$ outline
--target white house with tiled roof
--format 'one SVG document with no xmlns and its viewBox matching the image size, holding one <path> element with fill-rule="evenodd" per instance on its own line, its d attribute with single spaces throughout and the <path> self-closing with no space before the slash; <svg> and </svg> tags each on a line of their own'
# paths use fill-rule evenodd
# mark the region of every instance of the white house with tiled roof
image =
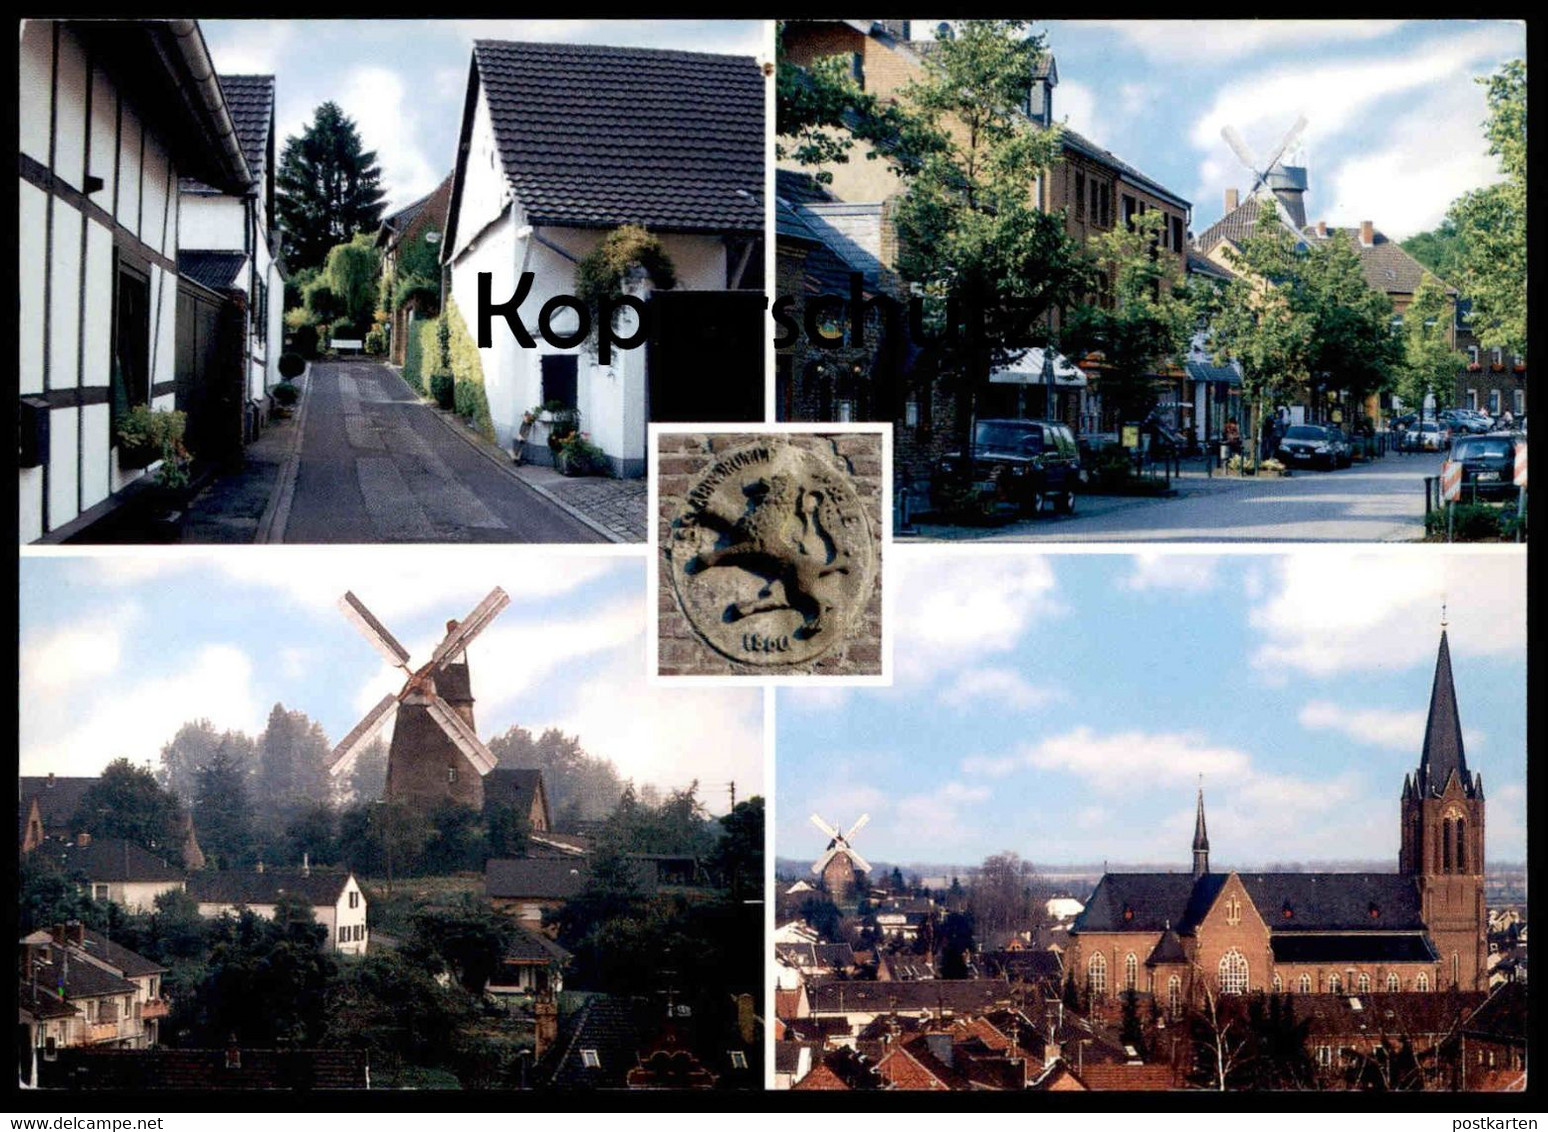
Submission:
<svg viewBox="0 0 1548 1132">
<path fill-rule="evenodd" d="M 450 269 L 452 298 L 477 341 L 480 275 L 488 274 L 487 304 L 511 299 L 524 272 L 533 278 L 519 311 L 533 344 L 526 347 L 498 315 L 479 357 L 496 440 L 510 447 L 528 410 L 554 404 L 579 413 L 579 427 L 607 456 L 619 475 L 643 474 L 647 420 L 762 419 L 763 313 L 756 291 L 762 287 L 764 76 L 752 57 L 584 45 L 482 41 L 474 44 L 443 251 Z M 536 332 L 545 303 L 576 292 L 577 264 L 621 225 L 641 225 L 660 239 L 677 276 L 670 292 L 642 274 L 627 287 L 631 294 L 650 297 L 650 322 L 673 327 L 652 345 L 614 350 L 608 363 L 576 334 L 581 316 L 569 304 L 551 310 L 552 342 Z M 718 326 L 747 331 L 732 341 L 708 343 L 685 365 L 684 344 Z M 533 462 L 550 462 L 547 421 L 538 421 L 525 454 Z M 633 334 L 633 320 L 618 335 Z"/>
<path fill-rule="evenodd" d="M 196 871 L 189 874 L 187 892 L 197 902 L 200 916 L 211 918 L 248 910 L 265 919 L 274 919 L 279 903 L 287 897 L 297 898 L 309 905 L 317 922 L 328 930 L 327 945 L 332 950 L 351 955 L 365 955 L 369 941 L 366 898 L 353 873 L 309 869 L 272 869 L 261 866 L 251 871 Z"/>
</svg>

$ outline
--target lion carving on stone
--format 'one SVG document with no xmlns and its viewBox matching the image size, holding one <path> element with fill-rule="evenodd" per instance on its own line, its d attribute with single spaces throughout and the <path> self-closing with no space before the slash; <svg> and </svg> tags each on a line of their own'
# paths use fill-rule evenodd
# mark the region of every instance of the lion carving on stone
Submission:
<svg viewBox="0 0 1548 1132">
<path fill-rule="evenodd" d="M 835 535 L 844 526 L 838 508 L 827 491 L 804 488 L 789 476 L 777 473 L 750 483 L 742 490 L 748 499 L 744 512 L 733 522 L 706 510 L 697 521 L 719 532 L 725 544 L 699 553 L 685 565 L 685 574 L 693 575 L 719 567 L 740 567 L 766 580 L 754 598 L 731 603 L 724 612 L 724 619 L 731 623 L 756 614 L 790 609 L 804 618 L 794 635 L 807 640 L 823 632 L 835 605 L 818 584 L 831 575 L 849 573 L 850 552 L 837 542 Z"/>
</svg>

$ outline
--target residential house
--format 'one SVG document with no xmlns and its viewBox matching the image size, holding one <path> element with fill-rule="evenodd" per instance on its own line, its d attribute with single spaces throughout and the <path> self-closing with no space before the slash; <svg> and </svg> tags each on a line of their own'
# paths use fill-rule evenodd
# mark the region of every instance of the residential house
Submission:
<svg viewBox="0 0 1548 1132">
<path fill-rule="evenodd" d="M 1461 1028 L 1458 1053 L 1461 1074 L 1460 1087 L 1465 1090 L 1518 1091 L 1524 1088 L 1528 1010 L 1527 989 L 1523 982 L 1510 982 L 1493 989 L 1488 998 L 1467 1017 Z"/>
<path fill-rule="evenodd" d="M 24 853 L 30 851 L 47 839 L 70 843 L 81 830 L 75 820 L 82 799 L 88 790 L 100 780 L 96 777 L 55 776 L 51 773 L 45 776 L 20 776 L 19 781 L 19 820 L 21 848 Z M 36 822 L 32 819 L 36 808 Z"/>
<path fill-rule="evenodd" d="M 376 239 L 376 246 L 381 255 L 382 276 L 397 282 L 417 263 L 436 264 L 432 277 L 439 283 L 440 246 L 445 231 L 454 175 L 449 174 L 435 190 L 381 220 Z M 433 299 L 423 294 L 408 296 L 402 304 L 393 306 L 389 326 L 388 360 L 401 367 L 406 361 L 410 324 L 417 320 L 433 318 L 439 313 L 439 294 Z"/>
<path fill-rule="evenodd" d="M 551 832 L 552 822 L 541 770 L 535 769 L 496 767 L 483 777 L 484 803 L 485 810 L 494 805 L 502 805 L 514 810 L 526 819 L 530 833 L 545 834 Z"/>
<path fill-rule="evenodd" d="M 273 75 L 220 75 L 219 83 L 253 182 L 242 194 L 224 192 L 190 176 L 180 181 L 181 238 L 179 252 L 178 408 L 188 413 L 188 446 L 196 455 L 212 460 L 238 459 L 242 444 L 256 438 L 270 411 L 269 389 L 279 382 L 278 361 L 283 345 L 283 279 L 275 205 L 275 81 Z M 233 396 L 217 382 L 199 379 L 211 352 L 218 360 L 241 354 L 239 395 Z M 221 334 L 237 332 L 241 347 L 219 342 Z"/>
<path fill-rule="evenodd" d="M 605 452 L 619 475 L 643 475 L 647 421 L 762 419 L 765 334 L 762 289 L 765 79 L 753 58 L 679 51 L 479 40 L 472 55 L 443 250 L 453 298 L 476 338 L 480 274 L 490 276 L 488 302 L 501 303 L 512 297 L 524 272 L 533 278 L 520 312 L 525 326 L 534 329 L 547 302 L 576 294 L 578 264 L 618 227 L 638 224 L 659 238 L 676 276 L 669 290 L 647 277 L 631 280 L 627 289 L 647 303 L 646 331 L 654 331 L 647 346 L 613 350 L 608 363 L 578 332 L 582 316 L 572 304 L 550 309 L 552 333 L 524 349 L 505 322 L 495 316 L 488 346 L 480 350 L 484 388 L 497 441 L 509 447 L 527 411 L 552 406 L 579 413 L 580 428 Z M 532 459 L 546 461 L 549 414 L 544 411 L 530 437 Z"/>
<path fill-rule="evenodd" d="M 571 953 L 543 933 L 518 925 L 486 989 L 489 994 L 502 997 L 556 995 L 563 990 L 563 972 L 571 957 Z"/>
<path fill-rule="evenodd" d="M 147 468 L 118 442 L 120 416 L 134 405 L 173 409 L 177 391 L 179 177 L 194 177 L 224 192 L 245 194 L 253 180 L 198 26 L 190 20 L 36 20 L 21 24 L 19 50 L 18 392 L 19 396 L 19 539 L 60 543 L 80 534 L 143 490 Z"/>
<path fill-rule="evenodd" d="M 592 994 L 575 1014 L 561 1021 L 556 1043 L 540 1053 L 536 1073 L 539 1087 L 564 1090 L 631 1089 L 745 1090 L 762 1088 L 761 1044 L 750 1009 L 740 1009 L 737 1028 L 730 1028 L 653 998 Z"/>
<path fill-rule="evenodd" d="M 298 898 L 309 906 L 318 924 L 328 928 L 327 947 L 344 954 L 363 955 L 368 950 L 369 937 L 367 900 L 353 873 L 311 869 L 274 869 L 261 866 L 252 871 L 193 872 L 189 876 L 186 889 L 198 904 L 200 916 L 212 918 L 248 909 L 264 919 L 274 919 L 279 902 L 286 897 Z"/>
<path fill-rule="evenodd" d="M 1307 1024 L 1307 1047 L 1320 1072 L 1320 1083 L 1327 1088 L 1344 1084 L 1364 1088 L 1381 1087 L 1388 1072 L 1404 1072 L 1399 1055 L 1411 1051 L 1427 1082 L 1448 1088 L 1459 1067 L 1456 1061 L 1459 1038 L 1466 1021 L 1486 1001 L 1485 993 L 1468 991 L 1425 995 L 1376 993 L 1295 995 L 1293 1002 L 1296 1019 Z M 1410 1083 L 1395 1085 L 1400 1088 L 1416 1087 Z"/>
<path fill-rule="evenodd" d="M 51 1060 L 57 1049 L 82 1046 L 107 1046 L 123 1049 L 142 1049 L 158 1044 L 160 1021 L 170 1010 L 162 994 L 161 979 L 166 969 L 76 922 L 31 933 L 20 941 L 19 958 L 24 1010 L 32 1016 L 28 1048 L 41 1051 L 42 1060 Z"/>
<path fill-rule="evenodd" d="M 165 892 L 185 890 L 184 874 L 157 854 L 122 838 L 95 839 L 82 832 L 75 843 L 47 851 L 57 860 L 67 874 L 81 877 L 93 901 L 112 901 L 131 914 L 149 913 L 156 910 L 155 900 Z"/>
<path fill-rule="evenodd" d="M 1027 188 L 1040 209 L 1062 212 L 1070 235 L 1082 242 L 1151 211 L 1163 216 L 1157 252 L 1175 260 L 1179 278 L 1183 273 L 1191 204 L 1086 136 L 1066 127 L 1060 132 L 1060 161 Z M 952 399 L 939 397 L 929 351 L 909 343 L 876 371 L 877 383 L 871 394 L 845 399 L 870 406 L 871 418 L 894 421 L 895 475 L 912 496 L 925 498 L 934 464 L 955 439 L 957 406 Z M 912 20 L 801 19 L 783 23 L 784 65 L 803 67 L 825 57 L 848 58 L 851 75 L 864 90 L 884 100 L 897 100 L 906 84 L 922 77 L 939 41 L 914 37 Z M 1112 426 L 1111 409 L 1104 415 L 1100 395 L 1101 359 L 1054 360 L 1057 377 L 1050 394 L 1039 354 L 996 373 L 979 393 L 983 415 L 1056 417 L 1085 432 Z M 849 161 L 822 170 L 832 178 L 823 193 L 885 231 L 872 250 L 882 268 L 894 268 L 899 242 L 890 219 L 891 203 L 906 187 L 884 160 L 868 160 L 868 146 L 857 142 Z M 836 414 L 820 416 L 823 393 L 802 387 L 823 372 L 808 372 L 799 353 L 783 366 L 791 392 L 778 402 L 783 419 L 839 419 Z M 1045 55 L 1029 78 L 1023 112 L 1033 125 L 1047 130 L 1056 122 L 1053 98 L 1059 79 L 1056 59 Z M 805 238 L 798 223 L 824 211 L 827 202 L 803 200 L 781 180 L 781 197 L 792 216 L 778 215 L 777 235 L 793 269 Z M 835 333 L 847 329 L 847 320 L 835 314 Z M 1061 314 L 1054 311 L 1049 326 L 1057 335 Z M 781 293 L 806 293 L 812 289 L 804 285 Z M 870 371 L 850 379 L 864 385 Z M 787 172 L 802 171 L 789 162 Z"/>
</svg>

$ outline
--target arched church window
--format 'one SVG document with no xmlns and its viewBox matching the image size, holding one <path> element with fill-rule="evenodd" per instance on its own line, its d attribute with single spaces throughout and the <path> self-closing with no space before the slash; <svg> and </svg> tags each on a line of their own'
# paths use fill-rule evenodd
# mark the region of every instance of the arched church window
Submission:
<svg viewBox="0 0 1548 1132">
<path fill-rule="evenodd" d="M 1105 997 L 1107 990 L 1107 966 L 1105 956 L 1100 953 L 1091 955 L 1087 968 L 1087 989 L 1091 997 L 1098 999 Z"/>
<path fill-rule="evenodd" d="M 1181 981 L 1179 976 L 1175 974 L 1169 977 L 1167 987 L 1168 1014 L 1174 1019 L 1180 1018 L 1182 1010 L 1182 1002 Z"/>
<path fill-rule="evenodd" d="M 1429 979 L 1427 973 L 1421 972 L 1415 976 L 1414 987 L 1417 992 L 1429 992 Z"/>
<path fill-rule="evenodd" d="M 1452 871 L 1453 855 L 1453 835 L 1454 823 L 1448 818 L 1442 822 L 1442 871 L 1448 873 Z"/>
<path fill-rule="evenodd" d="M 1283 982 L 1280 974 L 1276 972 L 1273 977 L 1272 987 L 1275 994 L 1283 993 Z"/>
<path fill-rule="evenodd" d="M 1221 994 L 1235 995 L 1244 994 L 1248 990 L 1249 972 L 1247 960 L 1237 949 L 1233 948 L 1222 956 L 1218 968 L 1218 977 Z"/>
<path fill-rule="evenodd" d="M 1386 990 L 1390 993 L 1395 993 L 1401 990 L 1401 982 L 1399 977 L 1395 972 L 1388 975 L 1386 981 Z"/>
<path fill-rule="evenodd" d="M 1135 954 L 1129 953 L 1125 960 L 1125 990 L 1136 990 L 1138 985 L 1137 972 L 1137 959 Z"/>
<path fill-rule="evenodd" d="M 1368 973 L 1361 972 L 1358 977 L 1357 983 L 1358 993 L 1362 994 L 1366 994 L 1370 993 L 1371 987 L 1371 982 Z"/>
<path fill-rule="evenodd" d="M 1328 976 L 1328 994 L 1336 994 L 1342 993 L 1342 981 L 1339 975 L 1335 973 Z"/>
<path fill-rule="evenodd" d="M 1455 820 L 1455 831 L 1456 843 L 1455 847 L 1456 869 L 1457 873 L 1467 873 L 1466 835 L 1466 821 L 1460 817 Z"/>
<path fill-rule="evenodd" d="M 1307 994 L 1311 993 L 1312 985 L 1310 974 L 1302 974 L 1299 978 L 1297 986 L 1298 992 L 1303 994 Z"/>
</svg>

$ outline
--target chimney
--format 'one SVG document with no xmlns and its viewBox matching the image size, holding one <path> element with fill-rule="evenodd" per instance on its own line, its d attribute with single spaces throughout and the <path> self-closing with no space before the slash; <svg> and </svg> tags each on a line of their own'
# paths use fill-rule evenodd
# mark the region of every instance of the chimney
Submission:
<svg viewBox="0 0 1548 1132">
<path fill-rule="evenodd" d="M 1224 201 L 1225 212 L 1229 213 L 1237 209 L 1239 205 L 1239 194 L 1237 188 L 1229 188 L 1225 190 Z"/>
<path fill-rule="evenodd" d="M 55 784 L 55 774 L 52 772 L 48 772 L 45 787 L 47 789 L 52 789 Z"/>
<path fill-rule="evenodd" d="M 1317 234 L 1319 238 L 1327 238 L 1327 224 L 1325 220 L 1319 220 L 1317 223 Z"/>
<path fill-rule="evenodd" d="M 310 873 L 309 858 L 309 852 L 304 852 L 303 855 L 302 876 L 309 877 Z"/>
<path fill-rule="evenodd" d="M 534 1062 L 539 1061 L 558 1038 L 558 1011 L 557 1004 L 552 994 L 545 992 L 537 997 L 534 1004 L 535 1028 Z"/>
<path fill-rule="evenodd" d="M 877 20 L 889 35 L 898 40 L 907 41 L 911 40 L 911 20 Z"/>
<path fill-rule="evenodd" d="M 260 859 L 256 865 L 256 872 L 261 875 L 264 871 L 264 864 Z"/>
<path fill-rule="evenodd" d="M 90 833 L 82 831 L 77 835 L 77 846 L 83 848 L 89 846 L 92 839 Z"/>
<path fill-rule="evenodd" d="M 1373 221 L 1367 220 L 1362 220 L 1360 227 L 1360 233 L 1361 245 L 1365 247 L 1371 247 L 1374 243 L 1374 232 Z"/>
</svg>

